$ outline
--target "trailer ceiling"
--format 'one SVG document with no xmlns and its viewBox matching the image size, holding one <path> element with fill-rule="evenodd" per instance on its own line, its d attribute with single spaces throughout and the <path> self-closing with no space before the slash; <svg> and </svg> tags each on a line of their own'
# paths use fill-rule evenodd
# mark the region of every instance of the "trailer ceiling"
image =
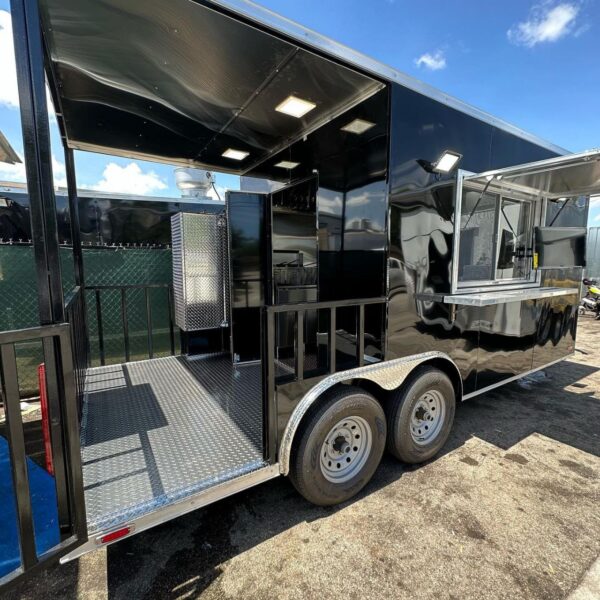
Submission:
<svg viewBox="0 0 600 600">
<path fill-rule="evenodd" d="M 382 89 L 383 83 L 221 13 L 203 3 L 186 0 L 41 0 L 42 25 L 51 67 L 49 77 L 61 129 L 70 148 L 184 164 L 194 164 L 223 171 L 242 174 L 273 157 L 279 151 Z M 317 106 L 300 119 L 274 109 L 291 94 Z M 229 147 L 249 154 L 241 161 L 221 156 Z"/>
</svg>

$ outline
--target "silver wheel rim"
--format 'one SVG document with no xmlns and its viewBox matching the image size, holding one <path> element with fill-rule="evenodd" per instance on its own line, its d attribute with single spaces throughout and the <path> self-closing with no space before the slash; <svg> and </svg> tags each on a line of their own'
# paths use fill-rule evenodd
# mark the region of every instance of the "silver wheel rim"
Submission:
<svg viewBox="0 0 600 600">
<path fill-rule="evenodd" d="M 418 445 L 426 445 L 432 442 L 439 434 L 442 428 L 444 422 L 446 409 L 443 395 L 438 390 L 431 390 L 424 393 L 417 401 L 412 412 L 410 422 L 410 430 L 413 441 Z"/>
<path fill-rule="evenodd" d="M 372 433 L 371 428 L 365 419 L 359 416 L 350 416 L 341 420 L 333 426 L 327 435 L 321 449 L 320 458 L 321 472 L 326 479 L 333 483 L 343 483 L 355 476 L 363 467 L 370 455 L 372 444 Z"/>
</svg>

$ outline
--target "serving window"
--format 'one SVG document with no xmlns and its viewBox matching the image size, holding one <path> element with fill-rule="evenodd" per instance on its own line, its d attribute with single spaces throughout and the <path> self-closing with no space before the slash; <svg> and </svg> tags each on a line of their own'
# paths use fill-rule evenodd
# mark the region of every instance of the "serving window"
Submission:
<svg viewBox="0 0 600 600">
<path fill-rule="evenodd" d="M 480 189 L 464 187 L 462 194 L 460 212 L 458 271 L 457 283 L 460 288 L 506 285 L 534 282 L 536 277 L 532 262 L 533 256 L 533 226 L 540 224 L 541 210 L 541 202 L 528 197 L 509 196 Z"/>
</svg>

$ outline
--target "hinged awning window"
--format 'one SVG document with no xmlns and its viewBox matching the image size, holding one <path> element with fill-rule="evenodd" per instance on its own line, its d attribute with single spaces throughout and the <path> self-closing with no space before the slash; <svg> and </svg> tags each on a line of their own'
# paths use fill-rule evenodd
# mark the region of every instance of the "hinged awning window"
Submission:
<svg viewBox="0 0 600 600">
<path fill-rule="evenodd" d="M 566 197 L 600 195 L 600 150 L 592 150 L 581 153 L 568 155 L 550 159 L 464 177 L 464 183 L 487 186 L 489 190 L 502 193 L 506 192 L 517 191 L 551 199 Z"/>
</svg>

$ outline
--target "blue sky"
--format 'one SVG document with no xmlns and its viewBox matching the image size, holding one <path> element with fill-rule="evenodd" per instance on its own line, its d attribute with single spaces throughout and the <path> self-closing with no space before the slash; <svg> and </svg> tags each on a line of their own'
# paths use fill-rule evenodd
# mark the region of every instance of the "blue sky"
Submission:
<svg viewBox="0 0 600 600">
<path fill-rule="evenodd" d="M 261 4 L 271 9 L 431 84 L 446 92 L 570 150 L 579 151 L 600 146 L 600 68 L 598 38 L 600 34 L 600 0 L 505 0 L 501 2 L 480 0 L 431 0 L 424 2 L 395 0 L 261 0 Z M 77 152 L 78 181 L 80 185 L 114 191 L 136 190 L 155 195 L 177 195 L 171 167 Z M 0 127 L 18 152 L 22 151 L 18 112 L 9 99 L 13 93 L 3 76 L 0 91 Z M 0 77 L 6 69 L 7 23 L 8 0 L 0 0 Z M 62 184 L 62 152 L 54 124 L 55 179 Z M 219 187 L 238 187 L 237 178 L 219 173 L 217 180 Z M 600 225 L 600 205 L 599 201 L 590 214 L 590 225 Z M 0 179 L 19 174 L 0 165 Z"/>
</svg>

